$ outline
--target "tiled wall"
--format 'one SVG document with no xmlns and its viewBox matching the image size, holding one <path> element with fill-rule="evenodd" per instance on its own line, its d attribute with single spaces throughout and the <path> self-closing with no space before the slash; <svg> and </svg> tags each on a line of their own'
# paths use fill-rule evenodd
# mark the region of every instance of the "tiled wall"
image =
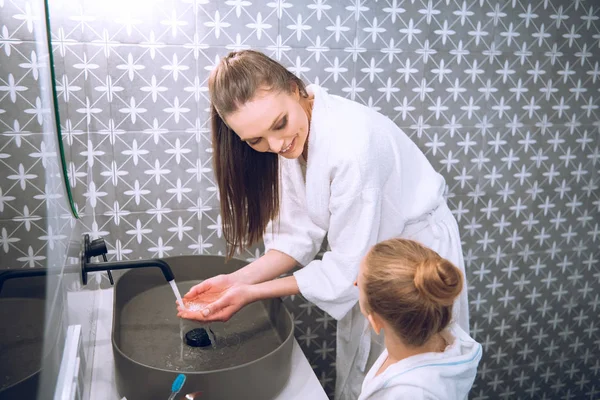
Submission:
<svg viewBox="0 0 600 400">
<path fill-rule="evenodd" d="M 448 181 L 448 200 L 461 226 L 470 290 L 472 335 L 483 344 L 485 353 L 472 395 L 476 399 L 515 398 L 598 398 L 600 394 L 599 267 L 600 219 L 599 171 L 600 8 L 591 1 L 386 0 L 352 1 L 191 1 L 64 1 L 51 2 L 52 26 L 62 127 L 69 155 L 69 174 L 77 203 L 89 220 L 87 229 L 110 240 L 112 258 L 119 259 L 187 254 L 217 254 L 224 251 L 215 185 L 211 168 L 206 82 L 210 68 L 229 50 L 252 47 L 275 57 L 308 82 L 318 83 L 335 93 L 378 108 L 406 131 Z M 22 32 L 27 24 L 27 5 L 7 0 L 2 7 L 0 65 L 4 65 L 0 78 L 1 133 L 8 149 L 0 153 L 24 155 L 1 159 L 0 198 L 30 193 L 22 202 L 2 200 L 4 257 L 26 268 L 29 245 L 34 253 L 44 245 L 43 232 L 25 228 L 27 216 L 44 200 L 34 198 L 43 192 L 35 177 L 14 177 L 41 174 L 29 154 L 40 148 L 31 136 L 5 134 L 28 129 L 35 102 L 26 89 L 33 84 L 31 45 Z M 297 338 L 329 394 L 334 388 L 335 321 L 298 297 L 286 300 L 295 314 Z M 12 92 L 23 106 L 10 109 Z"/>
</svg>

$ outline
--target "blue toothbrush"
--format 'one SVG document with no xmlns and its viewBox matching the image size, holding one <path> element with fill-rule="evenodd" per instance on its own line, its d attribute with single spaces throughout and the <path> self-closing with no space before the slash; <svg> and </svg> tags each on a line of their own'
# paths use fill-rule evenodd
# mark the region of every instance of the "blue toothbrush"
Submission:
<svg viewBox="0 0 600 400">
<path fill-rule="evenodd" d="M 174 381 L 172 385 L 171 394 L 168 400 L 174 400 L 176 395 L 177 395 L 182 388 L 185 382 L 186 378 L 187 377 L 183 374 L 179 374 Z"/>
</svg>

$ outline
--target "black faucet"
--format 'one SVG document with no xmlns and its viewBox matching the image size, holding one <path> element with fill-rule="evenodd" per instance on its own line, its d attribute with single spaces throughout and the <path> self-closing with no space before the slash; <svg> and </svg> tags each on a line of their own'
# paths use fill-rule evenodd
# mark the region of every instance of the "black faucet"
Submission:
<svg viewBox="0 0 600 400">
<path fill-rule="evenodd" d="M 136 260 L 112 262 L 107 262 L 106 253 L 108 253 L 104 239 L 100 238 L 90 242 L 89 234 L 85 234 L 82 241 L 80 254 L 82 281 L 83 285 L 87 285 L 87 276 L 88 272 L 93 272 L 108 271 L 110 282 L 114 284 L 110 270 L 115 270 L 135 268 L 155 267 L 160 268 L 165 278 L 169 282 L 175 279 L 171 269 L 167 263 L 160 259 L 140 260 Z M 101 256 L 105 262 L 101 263 L 90 263 L 90 257 Z"/>
<path fill-rule="evenodd" d="M 11 269 L 0 272 L 0 293 L 2 290 L 2 288 L 5 282 L 10 279 L 32 277 L 46 276 L 49 271 L 45 268 L 37 268 L 33 269 Z"/>
</svg>

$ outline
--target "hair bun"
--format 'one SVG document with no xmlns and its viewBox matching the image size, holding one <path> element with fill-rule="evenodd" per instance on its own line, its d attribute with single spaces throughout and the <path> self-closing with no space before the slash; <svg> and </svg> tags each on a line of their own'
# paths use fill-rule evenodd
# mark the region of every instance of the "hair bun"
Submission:
<svg viewBox="0 0 600 400">
<path fill-rule="evenodd" d="M 459 269 L 446 259 L 441 258 L 437 260 L 427 261 L 421 264 L 416 268 L 414 282 L 416 288 L 420 295 L 424 297 L 427 301 L 440 306 L 451 306 L 462 290 L 463 284 L 462 274 Z"/>
</svg>

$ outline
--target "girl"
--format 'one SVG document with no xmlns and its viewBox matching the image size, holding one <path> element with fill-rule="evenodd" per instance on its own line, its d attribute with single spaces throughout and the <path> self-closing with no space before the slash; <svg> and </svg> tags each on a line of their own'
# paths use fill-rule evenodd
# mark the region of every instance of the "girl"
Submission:
<svg viewBox="0 0 600 400">
<path fill-rule="evenodd" d="M 449 261 L 441 257 L 435 252 L 414 241 L 403 239 L 391 239 L 375 245 L 362 261 L 356 285 L 359 289 L 359 302 L 361 311 L 377 334 L 384 331 L 385 349 L 369 371 L 363 383 L 359 400 L 369 399 L 392 400 L 408 399 L 413 400 L 438 399 L 453 400 L 466 399 L 475 378 L 477 367 L 482 355 L 481 345 L 474 341 L 468 334 L 452 321 L 452 305 L 463 288 L 463 279 L 461 271 Z"/>
<path fill-rule="evenodd" d="M 265 255 L 235 273 L 215 277 L 194 286 L 184 299 L 207 304 L 202 312 L 179 309 L 179 316 L 204 321 L 226 321 L 244 305 L 260 299 L 301 294 L 337 320 L 336 399 L 357 399 L 366 370 L 382 351 L 381 344 L 371 340 L 370 329 L 358 306 L 358 290 L 353 284 L 358 273 L 360 260 L 371 246 L 380 241 L 395 237 L 415 238 L 433 248 L 464 270 L 458 227 L 443 197 L 445 181 L 432 167 L 418 147 L 388 118 L 358 103 L 330 94 L 316 84 L 307 86 L 283 66 L 260 52 L 246 50 L 230 53 L 219 62 L 209 78 L 212 124 L 214 169 L 219 189 L 224 236 L 227 242 L 229 257 L 264 237 Z M 468 313 L 466 289 L 455 304 L 457 317 L 464 330 L 468 330 Z M 314 260 L 326 235 L 330 247 L 321 260 Z M 286 278 L 275 279 L 299 265 L 304 266 Z"/>
</svg>

